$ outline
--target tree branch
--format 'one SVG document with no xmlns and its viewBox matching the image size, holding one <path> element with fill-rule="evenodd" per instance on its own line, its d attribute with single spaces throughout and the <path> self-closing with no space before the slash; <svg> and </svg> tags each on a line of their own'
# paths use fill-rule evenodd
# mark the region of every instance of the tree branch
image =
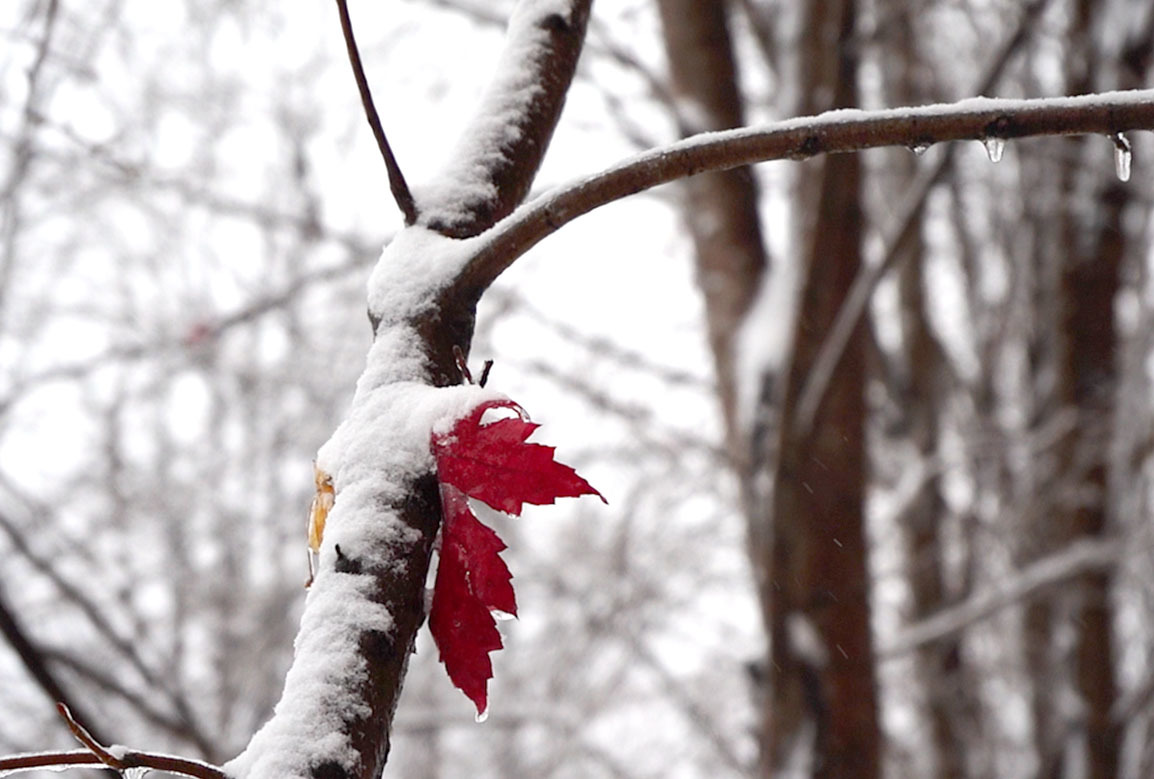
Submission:
<svg viewBox="0 0 1154 779">
<path fill-rule="evenodd" d="M 1034 562 L 1009 581 L 988 592 L 978 594 L 959 604 L 942 610 L 923 620 L 906 628 L 879 650 L 878 657 L 883 660 L 899 657 L 919 647 L 953 635 L 1007 607 L 1036 596 L 1041 590 L 1072 579 L 1087 572 L 1115 567 L 1127 552 L 1126 546 L 1114 539 L 1106 540 L 1081 540 L 1050 556 Z"/>
<path fill-rule="evenodd" d="M 1108 135 L 1135 130 L 1154 130 L 1154 90 L 1137 90 L 1072 97 L 1014 100 L 971 98 L 957 103 L 875 111 L 838 110 L 761 127 L 700 134 L 662 148 L 650 150 L 595 175 L 547 192 L 508 218 L 481 239 L 485 242 L 475 253 L 457 282 L 477 296 L 529 248 L 577 217 L 629 195 L 691 175 L 767 161 L 785 159 L 801 160 L 821 154 L 843 153 L 890 146 L 920 147 L 949 141 L 982 140 L 993 137 L 1009 140 L 1035 136 L 1094 134 Z"/>
<path fill-rule="evenodd" d="M 105 766 L 121 774 L 131 769 L 143 768 L 205 779 L 233 779 L 217 767 L 200 761 L 167 755 L 127 750 L 121 747 L 105 747 L 83 726 L 76 721 L 68 707 L 62 703 L 57 703 L 57 709 L 76 739 L 85 746 L 84 750 L 34 753 L 0 758 L 0 774 L 5 775 L 42 768 L 52 770 L 59 770 L 72 766 Z"/>
<path fill-rule="evenodd" d="M 347 418 L 318 453 L 317 465 L 332 475 L 337 494 L 320 549 L 318 572 L 308 594 L 282 696 L 272 717 L 225 770 L 241 778 L 301 776 L 368 779 L 380 776 L 390 749 L 390 732 L 417 630 L 425 619 L 424 592 L 432 547 L 441 518 L 439 489 L 429 450 L 429 434 L 438 420 L 457 417 L 480 401 L 486 391 L 475 387 L 450 388 L 461 381 L 454 349 L 466 354 L 472 339 L 474 305 L 452 283 L 469 247 L 448 238 L 478 234 L 514 208 L 527 192 L 552 133 L 574 71 L 588 17 L 590 0 L 522 0 L 511 22 L 502 63 L 476 120 L 464 131 L 462 144 L 431 192 L 421 195 L 420 223 L 405 229 L 388 245 L 370 279 L 369 308 L 376 333 Z"/>
<path fill-rule="evenodd" d="M 504 50 L 495 76 L 444 170 L 431 184 L 421 189 L 421 223 L 440 234 L 460 238 L 477 235 L 511 213 L 527 194 L 544 155 L 561 112 L 583 44 L 592 0 L 569 0 L 565 14 L 556 12 L 557 4 L 521 0 L 510 20 Z"/>
<path fill-rule="evenodd" d="M 198 723 L 186 699 L 174 689 L 167 680 L 153 671 L 146 663 L 134 643 L 119 634 L 104 614 L 84 593 L 80 587 L 69 580 L 45 557 L 33 550 L 27 540 L 8 516 L 0 511 L 0 531 L 7 535 L 16 551 L 40 572 L 45 575 L 67 600 L 78 608 L 88 619 L 91 625 L 115 650 L 121 654 L 151 688 L 160 692 L 186 726 L 186 734 L 204 754 L 211 754 L 213 746 Z"/>
<path fill-rule="evenodd" d="M 373 100 L 355 39 L 346 0 L 337 0 L 341 26 L 350 62 L 367 119 L 385 163 L 392 194 L 404 217 L 406 226 L 414 224 L 418 218 L 417 207 L 386 136 Z"/>
<path fill-rule="evenodd" d="M 143 768 L 205 779 L 233 779 L 213 765 L 193 760 L 162 754 L 132 751 L 124 751 L 118 761 L 124 769 Z M 0 757 L 0 775 L 38 769 L 59 770 L 69 767 L 94 766 L 105 765 L 99 756 L 88 750 L 69 750 L 56 752 L 44 752 Z"/>
</svg>

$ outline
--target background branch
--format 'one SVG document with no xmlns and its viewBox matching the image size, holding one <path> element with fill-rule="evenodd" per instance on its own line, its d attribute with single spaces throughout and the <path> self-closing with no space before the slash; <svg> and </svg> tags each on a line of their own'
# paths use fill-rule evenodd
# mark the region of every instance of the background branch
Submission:
<svg viewBox="0 0 1154 779">
<path fill-rule="evenodd" d="M 57 752 L 46 752 L 0 757 L 0 772 L 5 774 L 39 769 L 58 771 L 68 767 L 103 766 L 101 759 L 90 750 L 70 750 Z M 218 768 L 205 763 L 168 755 L 131 751 L 126 751 L 120 761 L 125 769 L 144 768 L 206 779 L 232 779 Z"/>
<path fill-rule="evenodd" d="M 0 631 L 10 646 L 20 659 L 28 673 L 49 699 L 54 702 L 66 705 L 77 713 L 76 718 L 85 725 L 90 733 L 96 732 L 93 724 L 95 720 L 88 712 L 81 709 L 64 689 L 45 661 L 44 653 L 26 633 L 7 603 L 6 599 L 0 592 Z"/>
<path fill-rule="evenodd" d="M 883 660 L 899 657 L 919 647 L 956 634 L 1003 609 L 1035 596 L 1045 588 L 1071 580 L 1085 572 L 1114 568 L 1128 551 L 1118 540 L 1079 540 L 1060 552 L 1032 563 L 1007 583 L 1002 584 L 990 591 L 976 595 L 957 605 L 944 609 L 930 617 L 907 627 L 879 650 L 879 658 Z"/>
</svg>

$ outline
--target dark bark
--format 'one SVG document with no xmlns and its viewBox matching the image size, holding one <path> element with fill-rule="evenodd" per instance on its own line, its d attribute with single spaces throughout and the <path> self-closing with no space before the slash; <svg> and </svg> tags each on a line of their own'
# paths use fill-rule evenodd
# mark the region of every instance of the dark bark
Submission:
<svg viewBox="0 0 1154 779">
<path fill-rule="evenodd" d="M 1112 534 L 1114 497 L 1109 474 L 1110 443 L 1115 434 L 1120 344 L 1115 308 L 1131 234 L 1123 218 L 1132 198 L 1130 186 L 1100 174 L 1099 183 L 1087 190 L 1081 158 L 1092 156 L 1097 149 L 1079 141 L 1082 153 L 1062 168 L 1063 221 L 1057 359 L 1057 401 L 1077 412 L 1077 423 L 1060 449 L 1062 471 L 1085 497 L 1060 515 L 1058 530 L 1070 544 L 1080 539 L 1102 539 Z M 1073 590 L 1073 684 L 1084 706 L 1085 775 L 1091 779 L 1113 779 L 1119 775 L 1123 730 L 1113 714 L 1119 694 L 1114 609 L 1111 599 L 1115 577 L 1111 569 L 1084 574 Z M 1116 72 L 1124 87 L 1141 83 L 1141 74 L 1150 64 L 1151 31 L 1132 38 L 1127 62 L 1107 62 L 1096 44 L 1095 4 L 1082 0 L 1075 4 L 1071 29 L 1069 89 L 1081 92 L 1097 88 L 1106 72 Z M 1086 219 L 1077 203 L 1090 196 L 1096 205 Z"/>
</svg>

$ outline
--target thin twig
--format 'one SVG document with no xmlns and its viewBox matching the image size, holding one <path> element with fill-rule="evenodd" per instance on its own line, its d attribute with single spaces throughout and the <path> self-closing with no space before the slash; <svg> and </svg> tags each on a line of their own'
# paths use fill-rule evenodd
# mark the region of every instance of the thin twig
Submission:
<svg viewBox="0 0 1154 779">
<path fill-rule="evenodd" d="M 0 757 L 0 776 L 39 769 L 57 771 L 72 767 L 102 765 L 101 758 L 86 749 L 49 752 L 30 753 Z M 124 769 L 143 768 L 205 779 L 232 779 L 228 775 L 215 766 L 197 761 L 169 755 L 128 751 L 121 762 Z"/>
<path fill-rule="evenodd" d="M 18 770 L 36 767 L 58 768 L 73 765 L 91 764 L 97 761 L 121 773 L 132 768 L 145 768 L 197 777 L 201 779 L 229 779 L 228 775 L 215 766 L 199 761 L 175 756 L 118 749 L 122 753 L 118 756 L 102 745 L 81 725 L 77 722 L 65 704 L 57 702 L 57 709 L 73 734 L 86 749 L 87 753 L 75 751 L 14 756 L 0 759 L 0 771 Z"/>
<path fill-rule="evenodd" d="M 415 202 L 389 144 L 374 103 L 354 36 L 346 0 L 337 0 L 341 26 L 350 62 L 367 119 L 385 163 L 392 194 L 404 217 L 406 225 L 416 224 L 418 213 Z"/>
<path fill-rule="evenodd" d="M 126 767 L 122 760 L 113 755 L 96 740 L 86 728 L 73 717 L 67 705 L 61 702 L 57 702 L 56 707 L 60 715 L 64 719 L 75 738 L 104 764 L 118 771 L 122 771 Z"/>
</svg>

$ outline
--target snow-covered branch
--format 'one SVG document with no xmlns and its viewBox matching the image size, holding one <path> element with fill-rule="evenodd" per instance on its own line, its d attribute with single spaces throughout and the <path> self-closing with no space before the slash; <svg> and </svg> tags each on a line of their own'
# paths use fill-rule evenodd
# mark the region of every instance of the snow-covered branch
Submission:
<svg viewBox="0 0 1154 779">
<path fill-rule="evenodd" d="M 519 3 L 510 20 L 505 45 L 496 73 L 471 122 L 461 132 L 457 146 L 439 177 L 416 192 L 420 223 L 444 235 L 463 238 L 479 234 L 513 211 L 528 193 L 556 125 L 581 52 L 592 0 L 533 0 Z"/>
<path fill-rule="evenodd" d="M 980 593 L 957 605 L 943 610 L 905 629 L 879 650 L 879 657 L 883 659 L 901 656 L 919 647 L 955 634 L 1009 606 L 1021 603 L 1043 589 L 1069 580 L 1084 573 L 1106 569 L 1115 566 L 1125 553 L 1125 547 L 1116 540 L 1100 541 L 1083 540 L 1072 544 L 1058 553 L 1035 562 L 1024 569 L 1013 578 L 986 592 Z"/>
<path fill-rule="evenodd" d="M 852 152 L 870 148 L 901 146 L 920 151 L 938 143 L 963 140 L 982 141 L 998 151 L 1004 141 L 1036 136 L 1099 134 L 1112 137 L 1131 130 L 1154 130 L 1154 90 L 1133 90 L 1072 97 L 1011 100 L 1005 99 L 972 98 L 954 103 L 873 111 L 842 109 L 753 128 L 704 133 L 661 148 L 642 153 L 600 173 L 554 189 L 518 210 L 485 236 L 486 244 L 476 253 L 460 283 L 481 291 L 526 251 L 570 221 L 601 206 L 655 186 L 700 173 L 728 169 L 758 162 L 786 159 L 800 160 L 823 154 Z"/>
</svg>

